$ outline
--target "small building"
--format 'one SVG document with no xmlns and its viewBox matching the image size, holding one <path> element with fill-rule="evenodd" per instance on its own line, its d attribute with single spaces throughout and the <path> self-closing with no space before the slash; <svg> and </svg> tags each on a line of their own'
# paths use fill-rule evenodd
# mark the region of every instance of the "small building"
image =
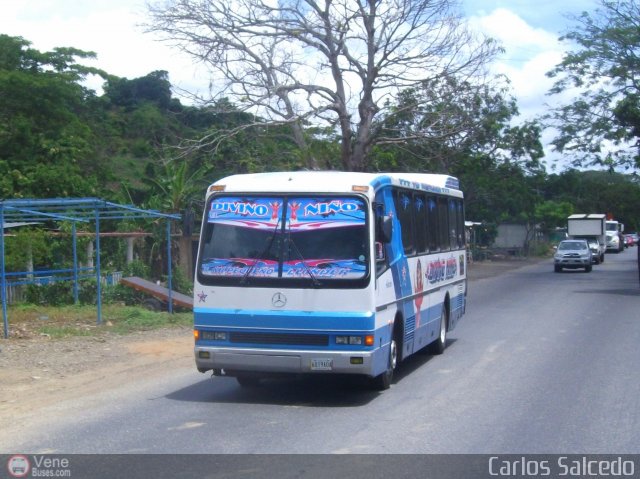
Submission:
<svg viewBox="0 0 640 479">
<path fill-rule="evenodd" d="M 497 235 L 493 245 L 495 248 L 506 249 L 520 249 L 524 248 L 528 241 L 529 237 L 529 231 L 525 224 L 512 224 L 506 223 L 498 225 L 497 230 Z"/>
</svg>

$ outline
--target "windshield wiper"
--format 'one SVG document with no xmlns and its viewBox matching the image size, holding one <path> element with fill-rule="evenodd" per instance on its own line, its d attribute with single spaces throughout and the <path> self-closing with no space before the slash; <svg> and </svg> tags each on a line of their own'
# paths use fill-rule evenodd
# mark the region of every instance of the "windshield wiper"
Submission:
<svg viewBox="0 0 640 479">
<path fill-rule="evenodd" d="M 263 259 L 266 254 L 270 251 L 273 245 L 280 223 L 280 219 L 279 218 L 273 231 L 270 239 L 265 249 L 255 258 L 253 263 L 247 270 L 242 277 L 239 282 L 240 285 L 248 284 L 248 282 L 250 275 L 253 271 L 258 262 Z"/>
<path fill-rule="evenodd" d="M 317 288 L 321 286 L 321 284 L 318 280 L 313 273 L 311 269 L 307 264 L 305 259 L 301 253 L 295 242 L 291 239 L 291 226 L 289 221 L 287 232 L 287 241 L 293 248 L 297 255 L 300 259 L 302 263 L 312 282 L 313 286 Z"/>
</svg>

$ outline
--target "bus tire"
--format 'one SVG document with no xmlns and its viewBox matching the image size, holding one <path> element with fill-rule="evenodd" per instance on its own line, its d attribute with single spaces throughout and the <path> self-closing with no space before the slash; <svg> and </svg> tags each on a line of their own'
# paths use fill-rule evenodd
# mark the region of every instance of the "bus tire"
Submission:
<svg viewBox="0 0 640 479">
<path fill-rule="evenodd" d="M 397 335 L 395 329 L 389 346 L 389 352 L 387 370 L 381 374 L 373 378 L 372 382 L 373 388 L 380 391 L 389 389 L 393 378 L 394 371 L 397 366 L 398 358 L 398 349 L 399 343 L 397 340 Z"/>
<path fill-rule="evenodd" d="M 441 316 L 440 321 L 439 334 L 437 339 L 429 345 L 429 352 L 434 355 L 439 355 L 443 353 L 446 347 L 446 335 L 448 323 L 448 316 L 449 318 L 448 310 L 449 310 L 447 302 L 443 303 Z"/>
</svg>

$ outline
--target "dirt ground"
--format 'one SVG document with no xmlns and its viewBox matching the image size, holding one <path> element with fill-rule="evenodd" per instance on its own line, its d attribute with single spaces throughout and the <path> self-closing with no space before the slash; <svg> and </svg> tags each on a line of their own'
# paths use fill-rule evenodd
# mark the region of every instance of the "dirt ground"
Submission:
<svg viewBox="0 0 640 479">
<path fill-rule="evenodd" d="M 32 334 L 27 330 L 18 330 L 8 339 L 0 339 L 0 431 L 7 431 L 16 418 L 37 414 L 38 410 L 66 400 L 96 394 L 112 386 L 162 374 L 169 368 L 193 365 L 193 341 L 191 329 L 184 327 L 173 327 L 163 329 L 129 334 L 124 336 L 113 334 L 56 339 Z M 471 282 L 500 274 L 541 260 L 513 260 L 487 261 L 468 265 L 468 275 Z"/>
<path fill-rule="evenodd" d="M 22 339 L 18 337 L 0 341 L 0 444 L 3 432 L 10 433 L 16 423 L 38 415 L 38 411 L 68 400 L 91 396 L 121 385 L 162 374 L 170 367 L 193 365 L 193 336 L 190 328 L 174 327 L 122 335 L 110 334 L 93 337 L 73 337 L 62 339 L 51 339 L 44 336 Z"/>
</svg>

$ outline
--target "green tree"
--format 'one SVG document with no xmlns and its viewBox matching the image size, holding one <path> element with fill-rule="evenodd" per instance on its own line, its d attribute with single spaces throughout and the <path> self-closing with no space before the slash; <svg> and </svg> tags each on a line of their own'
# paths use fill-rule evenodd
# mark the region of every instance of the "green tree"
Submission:
<svg viewBox="0 0 640 479">
<path fill-rule="evenodd" d="M 172 101 L 171 84 L 168 76 L 168 72 L 162 70 L 152 72 L 145 76 L 129 80 L 125 78 L 109 77 L 105 85 L 105 97 L 114 105 L 132 109 L 138 106 L 142 103 L 149 102 L 153 103 L 160 108 L 167 111 L 174 103 Z"/>
<path fill-rule="evenodd" d="M 189 172 L 189 163 L 185 161 L 166 160 L 162 166 L 160 174 L 150 177 L 144 178 L 144 182 L 150 186 L 151 193 L 151 197 L 148 203 L 149 207 L 165 212 L 174 213 L 182 211 L 195 201 L 200 200 L 207 185 L 204 180 L 206 173 L 206 169 L 201 169 Z"/>
<path fill-rule="evenodd" d="M 561 63 L 547 74 L 557 80 L 549 93 L 556 94 L 578 89 L 579 95 L 569 103 L 556 108 L 547 118 L 549 126 L 556 128 L 558 133 L 553 142 L 558 151 L 572 155 L 574 166 L 603 165 L 613 168 L 620 165 L 629 168 L 640 168 L 640 81 L 640 4 L 635 0 L 601 0 L 600 7 L 592 14 L 585 12 L 576 19 L 576 27 L 561 39 L 577 45 L 577 49 L 566 54 Z"/>
<path fill-rule="evenodd" d="M 559 174 L 549 175 L 543 187 L 543 194 L 546 200 L 571 203 L 575 213 L 602 213 L 609 214 L 626 225 L 626 231 L 633 231 L 640 228 L 640 221 L 638 217 L 638 204 L 640 204 L 640 185 L 636 176 L 602 171 L 582 171 L 571 169 Z"/>
<path fill-rule="evenodd" d="M 85 67 L 76 63 L 76 59 L 93 58 L 95 54 L 71 48 L 57 48 L 50 52 L 40 52 L 31 48 L 29 42 L 19 37 L 0 35 L 0 171 L 4 172 L 0 187 L 0 196 L 46 197 L 53 196 L 85 195 L 94 193 L 97 185 L 92 148 L 92 131 L 86 120 L 86 101 L 93 94 L 79 83 L 89 74 L 103 74 L 99 70 Z"/>
<path fill-rule="evenodd" d="M 254 111 L 265 123 L 287 126 L 309 169 L 321 166 L 309 146 L 304 128 L 310 122 L 332 128 L 340 144 L 340 165 L 344 170 L 360 171 L 368 169 L 371 150 L 376 143 L 371 126 L 382 112 L 385 98 L 430 79 L 457 75 L 481 78 L 486 64 L 500 49 L 493 41 L 480 38 L 469 30 L 455 0 L 389 0 L 358 2 L 339 0 L 280 2 L 249 0 L 237 4 L 222 0 L 175 0 L 167 2 L 156 2 L 150 6 L 150 29 L 161 33 L 175 44 L 211 69 L 214 77 L 223 79 L 217 90 L 230 97 L 246 111 Z M 204 143 L 217 142 L 226 135 L 207 135 Z"/>
<path fill-rule="evenodd" d="M 461 163 L 468 167 L 466 159 L 485 157 L 497 164 L 504 163 L 518 164 L 528 171 L 536 171 L 541 168 L 540 160 L 544 155 L 540 139 L 540 127 L 531 121 L 520 125 L 512 125 L 518 113 L 515 99 L 509 95 L 509 85 L 502 77 L 495 78 L 492 85 L 479 85 L 452 77 L 447 77 L 423 83 L 420 88 L 409 89 L 402 92 L 396 105 L 388 105 L 389 114 L 376 128 L 376 140 L 379 145 L 386 145 L 377 148 L 372 162 L 375 168 L 412 171 L 459 172 Z M 406 143 L 399 149 L 400 140 Z"/>
<path fill-rule="evenodd" d="M 543 231 L 548 233 L 557 227 L 566 227 L 567 219 L 574 211 L 574 207 L 572 203 L 565 201 L 548 200 L 536 205 L 535 212 L 536 221 L 540 224 Z"/>
</svg>

